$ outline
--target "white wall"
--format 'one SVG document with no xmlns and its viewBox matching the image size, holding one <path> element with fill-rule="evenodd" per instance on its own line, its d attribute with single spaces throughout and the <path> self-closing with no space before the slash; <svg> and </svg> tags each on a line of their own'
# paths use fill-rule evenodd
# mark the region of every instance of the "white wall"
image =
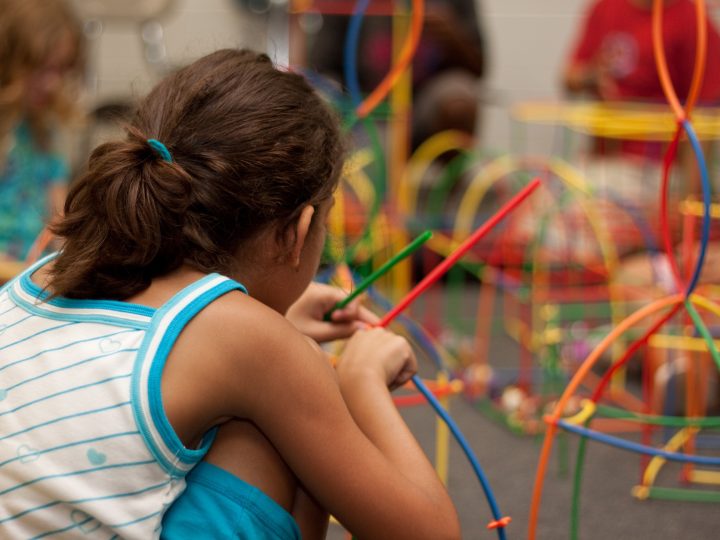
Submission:
<svg viewBox="0 0 720 540">
<path fill-rule="evenodd" d="M 266 30 L 261 21 L 254 17 L 242 14 L 231 0 L 174 0 L 167 11 L 162 12 L 158 19 L 164 33 L 164 41 L 168 59 L 171 64 L 179 65 L 219 48 L 245 46 L 261 49 L 266 48 Z M 145 92 L 161 74 L 144 60 L 140 22 L 127 18 L 111 18 L 105 20 L 100 35 L 91 41 L 91 76 L 96 82 L 89 95 L 91 102 L 102 101 L 117 96 L 127 96 L 129 92 L 137 95 Z M 108 4 L 121 3 L 114 0 L 102 0 Z M 75 0 L 81 4 L 83 0 Z"/>
<path fill-rule="evenodd" d="M 525 101 L 560 99 L 559 79 L 562 67 L 572 45 L 582 13 L 591 0 L 477 0 L 479 15 L 489 49 L 489 73 L 483 98 L 484 112 L 481 122 L 480 145 L 495 150 L 545 154 L 557 152 L 557 131 L 549 127 L 513 123 L 508 112 L 512 104 Z M 77 4 L 126 6 L 133 3 L 144 6 L 166 3 L 174 4 L 159 20 L 164 28 L 167 56 L 172 64 L 181 64 L 223 46 L 248 46 L 269 51 L 272 56 L 282 58 L 284 36 L 267 31 L 265 18 L 241 13 L 233 0 L 74 0 Z M 138 25 L 127 21 L 106 23 L 101 35 L 94 43 L 93 69 L 97 77 L 97 85 L 89 97 L 91 102 L 101 101 L 113 96 L 144 93 L 160 75 L 144 62 Z"/>
<path fill-rule="evenodd" d="M 517 149 L 525 151 L 549 153 L 552 139 L 549 135 L 549 128 L 525 126 L 528 137 L 528 141 L 519 141 L 511 128 L 508 108 L 514 103 L 523 101 L 557 99 L 561 98 L 559 82 L 562 67 L 574 40 L 582 12 L 587 4 L 587 0 L 478 0 L 480 16 L 487 37 L 491 63 L 482 125 L 482 145 L 498 150 Z"/>
<path fill-rule="evenodd" d="M 482 145 L 503 151 L 514 145 L 508 107 L 518 101 L 559 98 L 558 81 L 562 63 L 574 36 L 580 13 L 586 4 L 586 0 L 478 0 L 478 10 L 489 48 L 490 69 L 484 101 L 485 111 L 482 123 Z M 240 13 L 232 0 L 175 0 L 174 7 L 159 18 L 164 30 L 167 55 L 171 63 L 180 64 L 222 46 L 249 46 L 260 49 L 267 48 L 268 37 L 264 19 Z M 89 97 L 92 102 L 105 100 L 111 97 L 144 93 L 158 76 L 144 61 L 138 24 L 126 21 L 107 22 L 99 38 L 94 41 L 93 71 L 97 77 L 97 85 Z M 547 128 L 528 127 L 528 138 L 525 150 L 546 152 L 548 143 Z M 271 36 L 271 47 L 282 48 L 282 44 Z M 103 0 L 108 4 L 120 0 Z"/>
</svg>

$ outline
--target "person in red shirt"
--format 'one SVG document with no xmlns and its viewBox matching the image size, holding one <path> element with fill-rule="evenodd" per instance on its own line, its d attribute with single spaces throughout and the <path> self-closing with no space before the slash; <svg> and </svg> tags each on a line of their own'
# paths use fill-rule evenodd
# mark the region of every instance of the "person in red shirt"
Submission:
<svg viewBox="0 0 720 540">
<path fill-rule="evenodd" d="M 571 93 L 586 91 L 602 100 L 635 100 L 665 102 L 655 63 L 652 39 L 652 0 L 597 0 L 588 12 L 564 75 L 564 87 Z M 681 101 L 687 96 L 691 84 L 696 48 L 696 8 L 691 0 L 665 0 L 663 19 L 663 40 L 670 75 Z M 707 56 L 704 82 L 700 95 L 700 103 L 712 104 L 720 101 L 720 37 L 709 19 L 707 25 Z"/>
<path fill-rule="evenodd" d="M 608 102 L 630 101 L 662 104 L 666 102 L 655 63 L 652 35 L 652 0 L 596 0 L 587 12 L 563 75 L 563 86 L 571 95 L 584 94 Z M 665 0 L 663 16 L 663 42 L 670 76 L 680 101 L 686 100 L 692 81 L 696 50 L 696 8 L 692 0 Z M 698 105 L 717 105 L 720 101 L 720 37 L 709 18 L 707 23 L 707 54 L 703 85 L 700 91 Z M 621 153 L 638 155 L 655 160 L 662 158 L 662 146 L 634 141 L 612 142 L 598 138 L 594 149 L 597 154 Z"/>
<path fill-rule="evenodd" d="M 588 6 L 569 54 L 562 77 L 563 88 L 571 95 L 588 97 L 611 105 L 620 104 L 641 107 L 654 103 L 662 111 L 670 113 L 657 70 L 653 44 L 653 0 L 594 0 Z M 602 195 L 634 205 L 652 224 L 657 221 L 662 160 L 667 146 L 667 140 L 630 140 L 595 136 L 591 139 L 588 153 L 579 157 L 575 163 L 582 171 L 591 186 Z M 668 71 L 680 102 L 686 101 L 692 83 L 697 44 L 696 4 L 691 0 L 663 0 L 662 36 Z M 706 23 L 707 37 L 707 52 L 703 83 L 698 96 L 698 106 L 717 106 L 720 102 L 720 37 L 709 16 Z M 671 192 L 683 197 L 691 192 L 699 193 L 699 172 L 693 152 L 687 143 L 683 142 L 680 147 L 676 166 L 672 172 Z M 638 249 L 642 246 L 620 246 L 620 251 Z M 681 230 L 673 230 L 674 237 L 680 238 Z M 703 145 L 706 151 L 711 146 L 705 141 Z"/>
</svg>

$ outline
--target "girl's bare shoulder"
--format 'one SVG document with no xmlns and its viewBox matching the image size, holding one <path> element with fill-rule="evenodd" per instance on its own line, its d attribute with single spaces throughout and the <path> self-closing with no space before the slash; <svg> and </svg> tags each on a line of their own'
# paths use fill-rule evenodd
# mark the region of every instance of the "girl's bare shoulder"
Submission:
<svg viewBox="0 0 720 540">
<path fill-rule="evenodd" d="M 245 347 L 249 346 L 260 347 L 267 344 L 268 338 L 272 341 L 282 341 L 290 334 L 300 335 L 293 325 L 289 323 L 285 317 L 252 297 L 238 291 L 232 291 L 220 297 L 205 308 L 197 317 L 198 326 L 205 334 L 216 339 L 218 344 L 233 347 Z"/>
<path fill-rule="evenodd" d="M 179 355 L 194 358 L 202 357 L 204 369 L 212 370 L 222 377 L 230 373 L 234 380 L 240 380 L 235 375 L 242 375 L 244 379 L 255 375 L 257 371 L 267 372 L 270 364 L 277 367 L 298 362 L 304 358 L 312 362 L 320 356 L 316 348 L 312 347 L 308 341 L 284 316 L 249 296 L 238 291 L 232 291 L 217 299 L 195 316 L 182 333 L 177 343 Z"/>
<path fill-rule="evenodd" d="M 306 368 L 312 371 L 323 369 L 320 355 L 296 329 L 281 315 L 254 299 L 238 291 L 232 291 L 215 300 L 196 315 L 181 332 L 168 358 L 163 374 L 163 401 L 176 428 L 182 431 L 182 425 L 210 425 L 229 418 L 255 418 L 258 404 L 271 395 L 277 400 L 278 382 Z"/>
</svg>

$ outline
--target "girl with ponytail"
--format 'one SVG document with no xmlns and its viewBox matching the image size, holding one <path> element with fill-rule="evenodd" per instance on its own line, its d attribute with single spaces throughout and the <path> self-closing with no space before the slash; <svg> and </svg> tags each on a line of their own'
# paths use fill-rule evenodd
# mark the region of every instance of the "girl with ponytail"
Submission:
<svg viewBox="0 0 720 540">
<path fill-rule="evenodd" d="M 336 119 L 301 76 L 275 68 L 267 56 L 247 51 L 224 50 L 208 55 L 165 79 L 140 104 L 123 140 L 105 143 L 91 154 L 86 172 L 73 186 L 66 201 L 63 220 L 53 228 L 63 244 L 58 254 L 40 261 L 0 291 L 0 470 L 0 536 L 11 538 L 60 536 L 93 538 L 321 538 L 331 511 L 356 536 L 367 538 L 458 538 L 458 523 L 450 498 L 392 403 L 389 390 L 407 381 L 417 368 L 414 355 L 406 340 L 382 328 L 355 331 L 376 319 L 355 304 L 323 323 L 322 314 L 343 296 L 339 290 L 311 285 L 325 240 L 325 222 L 342 167 L 343 147 Z M 315 340 L 350 338 L 334 370 Z"/>
</svg>

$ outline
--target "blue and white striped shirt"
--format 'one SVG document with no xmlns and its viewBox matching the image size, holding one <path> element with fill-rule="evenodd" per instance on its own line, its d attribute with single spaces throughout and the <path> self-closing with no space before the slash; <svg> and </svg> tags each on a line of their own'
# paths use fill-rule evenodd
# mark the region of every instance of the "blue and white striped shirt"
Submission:
<svg viewBox="0 0 720 540">
<path fill-rule="evenodd" d="M 0 289 L 0 538 L 81 538 L 93 539 L 130 538 L 147 539 L 159 536 L 162 514 L 184 489 L 186 473 L 207 453 L 213 433 L 207 435 L 198 449 L 185 449 L 167 420 L 161 403 L 160 380 L 165 360 L 182 329 L 193 316 L 218 297 L 233 289 L 245 290 L 243 286 L 218 274 L 208 275 L 178 293 L 159 309 L 118 301 L 57 298 L 42 302 L 46 294 L 29 279 L 32 272 L 47 261 L 42 261 Z"/>
</svg>

